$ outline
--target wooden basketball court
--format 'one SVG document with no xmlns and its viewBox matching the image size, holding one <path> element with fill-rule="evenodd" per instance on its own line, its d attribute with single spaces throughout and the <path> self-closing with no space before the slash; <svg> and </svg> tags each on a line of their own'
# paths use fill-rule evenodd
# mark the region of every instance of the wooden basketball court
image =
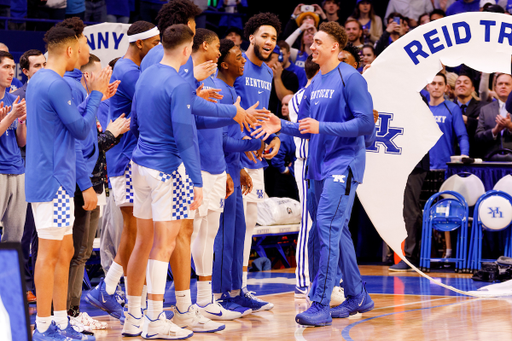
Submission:
<svg viewBox="0 0 512 341">
<path fill-rule="evenodd" d="M 274 303 L 275 307 L 271 311 L 256 313 L 240 319 L 226 322 L 226 327 L 224 331 L 212 334 L 196 334 L 190 339 L 199 341 L 230 340 L 345 340 L 349 341 L 398 340 L 436 340 L 465 341 L 474 340 L 497 341 L 512 340 L 512 299 L 481 299 L 462 296 L 453 293 L 434 284 L 414 273 L 389 273 L 386 266 L 360 266 L 361 271 L 368 290 L 375 302 L 375 310 L 345 319 L 333 319 L 333 326 L 317 328 L 302 328 L 294 322 L 295 315 L 306 309 L 306 301 L 294 299 L 293 289 L 294 285 L 293 269 L 252 274 L 249 280 L 249 289 L 255 291 L 266 300 Z M 99 311 L 87 308 L 87 303 L 83 302 L 82 309 L 98 319 L 109 323 L 109 329 L 95 332 L 97 340 L 142 340 L 142 338 L 122 338 L 121 333 L 122 328 L 119 321 Z M 470 279 L 471 275 L 450 273 L 430 273 L 433 277 L 463 290 L 474 290 L 489 283 L 474 282 Z M 173 294 L 170 288 L 166 294 L 166 303 Z"/>
</svg>

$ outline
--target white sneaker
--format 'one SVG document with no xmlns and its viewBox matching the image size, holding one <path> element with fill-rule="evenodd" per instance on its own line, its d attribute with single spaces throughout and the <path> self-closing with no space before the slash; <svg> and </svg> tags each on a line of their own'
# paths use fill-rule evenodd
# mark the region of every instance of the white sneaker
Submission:
<svg viewBox="0 0 512 341">
<path fill-rule="evenodd" d="M 125 312 L 125 322 L 123 326 L 122 335 L 128 337 L 135 337 L 140 336 L 142 332 L 143 316 L 139 318 L 134 317 L 133 315 L 127 312 Z"/>
<path fill-rule="evenodd" d="M 161 312 L 157 319 L 153 321 L 145 314 L 142 334 L 141 336 L 145 339 L 156 339 L 175 340 L 179 340 L 186 339 L 192 336 L 193 332 L 186 329 L 181 328 L 169 320 L 167 320 L 164 312 Z"/>
<path fill-rule="evenodd" d="M 176 306 L 172 307 L 174 315 L 172 322 L 182 328 L 186 328 L 195 332 L 201 332 L 208 333 L 220 331 L 226 329 L 224 324 L 217 323 L 203 316 L 199 311 L 197 306 L 194 304 L 189 307 L 187 311 L 182 313 Z"/>
<path fill-rule="evenodd" d="M 242 317 L 242 314 L 239 312 L 228 310 L 226 309 L 213 299 L 213 303 L 209 303 L 203 307 L 196 303 L 196 305 L 201 315 L 212 320 L 231 320 Z"/>
<path fill-rule="evenodd" d="M 108 325 L 106 322 L 102 322 L 94 319 L 89 316 L 86 312 L 82 312 L 76 317 L 70 317 L 70 322 L 72 325 L 83 326 L 85 330 L 89 331 L 94 330 L 102 330 L 107 329 Z"/>
<path fill-rule="evenodd" d="M 339 286 L 335 286 L 333 289 L 331 296 L 330 307 L 336 307 L 338 306 L 345 301 L 345 298 L 344 289 Z"/>
</svg>

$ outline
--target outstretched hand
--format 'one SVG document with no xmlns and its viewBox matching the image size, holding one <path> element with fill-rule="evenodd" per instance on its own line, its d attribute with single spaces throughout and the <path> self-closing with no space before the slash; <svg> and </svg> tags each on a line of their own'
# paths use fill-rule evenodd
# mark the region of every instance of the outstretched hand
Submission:
<svg viewBox="0 0 512 341">
<path fill-rule="evenodd" d="M 223 99 L 223 95 L 220 94 L 221 89 L 204 89 L 204 84 L 202 84 L 197 88 L 196 92 L 197 96 L 198 96 L 208 101 L 215 103 L 217 103 L 217 100 Z"/>
<path fill-rule="evenodd" d="M 262 138 L 265 140 L 272 134 L 276 133 L 281 130 L 281 121 L 278 117 L 271 113 L 270 114 L 268 120 L 260 122 L 261 127 L 252 132 L 251 135 L 252 136 L 257 139 Z"/>
<path fill-rule="evenodd" d="M 248 130 L 250 130 L 250 127 L 255 127 L 259 124 L 254 116 L 250 114 L 240 106 L 241 97 L 237 97 L 237 99 L 235 103 L 234 104 L 237 110 L 236 116 L 232 119 L 235 120 L 240 126 L 242 132 L 244 127 Z M 256 106 L 260 102 L 257 102 L 254 106 L 250 108 L 250 109 Z"/>
<path fill-rule="evenodd" d="M 107 130 L 111 132 L 114 136 L 116 138 L 120 135 L 125 133 L 130 130 L 130 125 L 131 119 L 127 119 L 125 118 L 125 114 L 124 113 L 118 117 L 113 123 L 111 119 L 106 129 Z"/>
</svg>

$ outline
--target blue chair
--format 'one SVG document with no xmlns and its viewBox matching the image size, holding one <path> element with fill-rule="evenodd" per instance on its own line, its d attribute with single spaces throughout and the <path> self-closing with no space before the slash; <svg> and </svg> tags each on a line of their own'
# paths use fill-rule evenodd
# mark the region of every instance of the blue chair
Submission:
<svg viewBox="0 0 512 341">
<path fill-rule="evenodd" d="M 512 196 L 506 192 L 495 190 L 491 190 L 480 197 L 475 207 L 473 221 L 473 226 L 471 234 L 468 258 L 469 271 L 481 270 L 481 262 L 494 262 L 494 259 L 482 259 L 482 248 L 483 230 L 493 232 L 502 231 L 508 228 L 506 236 L 505 248 L 504 255 L 508 257 L 512 257 L 512 228 L 509 228 L 512 223 Z"/>
<path fill-rule="evenodd" d="M 455 263 L 455 271 L 462 272 L 466 267 L 467 241 L 468 219 L 469 212 L 467 203 L 462 195 L 453 191 L 443 191 L 431 196 L 424 207 L 421 250 L 420 259 L 420 268 L 424 271 L 429 272 L 431 262 L 451 262 Z M 455 258 L 431 258 L 432 232 L 433 229 L 444 232 L 459 230 L 457 241 L 456 254 Z M 441 196 L 450 196 L 444 198 Z"/>
</svg>

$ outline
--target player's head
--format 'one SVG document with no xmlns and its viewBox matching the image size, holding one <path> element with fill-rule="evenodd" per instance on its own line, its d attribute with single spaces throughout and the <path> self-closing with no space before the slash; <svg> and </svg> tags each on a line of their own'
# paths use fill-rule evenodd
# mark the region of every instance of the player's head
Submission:
<svg viewBox="0 0 512 341">
<path fill-rule="evenodd" d="M 10 87 L 14 76 L 16 66 L 14 60 L 13 56 L 8 52 L 4 51 L 0 51 L 0 91 L 5 91 L 6 88 Z"/>
<path fill-rule="evenodd" d="M 287 94 L 289 95 L 284 96 L 281 102 L 282 105 L 281 109 L 281 113 L 284 119 L 289 120 L 290 120 L 289 115 L 289 103 L 291 100 L 293 96 L 294 95 Z"/>
<path fill-rule="evenodd" d="M 42 52 L 36 49 L 31 49 L 25 52 L 24 52 L 19 61 L 22 71 L 27 77 L 29 79 L 40 69 L 45 67 L 46 63 L 46 59 Z"/>
<path fill-rule="evenodd" d="M 429 91 L 431 98 L 435 99 L 439 99 L 442 98 L 447 90 L 447 79 L 445 74 L 441 72 L 439 72 L 434 78 L 432 82 L 427 85 L 427 90 Z"/>
<path fill-rule="evenodd" d="M 348 43 L 345 47 L 339 54 L 338 59 L 342 62 L 346 63 L 352 66 L 356 69 L 358 68 L 360 64 L 360 60 L 359 49 L 350 43 Z"/>
<path fill-rule="evenodd" d="M 320 25 L 319 30 L 315 35 L 313 44 L 311 46 L 313 61 L 320 65 L 322 65 L 332 58 L 337 58 L 338 54 L 346 45 L 347 41 L 347 36 L 344 28 L 340 26 L 337 22 L 325 22 Z"/>
<path fill-rule="evenodd" d="M 47 45 L 48 53 L 48 60 L 55 58 L 65 64 L 66 71 L 72 71 L 77 63 L 79 56 L 79 42 L 74 30 L 64 27 L 53 27 L 45 33 L 44 41 Z"/>
<path fill-rule="evenodd" d="M 198 28 L 195 33 L 193 47 L 193 53 L 203 53 L 206 59 L 207 60 L 211 60 L 217 63 L 220 53 L 219 49 L 220 47 L 220 41 L 216 33 L 210 30 L 202 28 Z"/>
<path fill-rule="evenodd" d="M 257 58 L 262 61 L 268 61 L 271 57 L 272 52 L 276 46 L 277 38 L 281 30 L 281 24 L 277 16 L 271 13 L 260 13 L 250 18 L 246 24 L 244 30 L 245 37 L 250 41 L 250 47 L 252 47 Z"/>
<path fill-rule="evenodd" d="M 158 25 L 160 32 L 164 32 L 166 29 L 172 25 L 183 24 L 189 26 L 195 35 L 196 28 L 195 17 L 202 13 L 201 9 L 190 0 L 170 0 L 169 2 L 163 5 L 158 14 L 156 20 L 158 21 Z"/>
<path fill-rule="evenodd" d="M 289 44 L 285 41 L 280 41 L 276 44 L 279 46 L 283 58 L 282 62 L 283 66 L 287 64 L 287 61 L 289 61 L 291 52 L 290 53 L 290 48 Z"/>
<path fill-rule="evenodd" d="M 243 56 L 240 47 L 236 45 L 232 40 L 226 39 L 222 39 L 220 42 L 220 51 L 221 55 L 218 61 L 218 68 L 219 72 L 226 74 L 236 79 L 238 77 L 242 76 L 244 71 L 244 67 L 246 60 Z"/>
<path fill-rule="evenodd" d="M 319 65 L 316 63 L 312 61 L 312 55 L 311 55 L 306 59 L 305 66 L 305 72 L 308 80 L 310 80 L 318 73 L 319 69 Z"/>
<path fill-rule="evenodd" d="M 127 35 L 129 41 L 130 47 L 137 50 L 141 59 L 143 59 L 148 52 L 154 47 L 158 45 L 160 41 L 160 32 L 157 27 L 153 24 L 149 22 L 145 21 L 137 21 L 132 24 L 128 30 Z"/>
<path fill-rule="evenodd" d="M 454 92 L 456 97 L 466 98 L 472 95 L 472 94 L 475 90 L 474 86 L 473 81 L 467 74 L 461 74 L 456 79 Z"/>
<path fill-rule="evenodd" d="M 120 57 L 116 57 L 118 58 L 115 58 L 109 62 L 109 66 L 110 66 L 113 71 L 114 69 L 114 68 L 118 60 L 122 58 Z"/>
<path fill-rule="evenodd" d="M 89 47 L 87 41 L 87 39 L 83 33 L 85 26 L 83 22 L 80 18 L 76 17 L 71 17 L 73 18 L 68 18 L 61 22 L 56 24 L 56 27 L 65 27 L 73 30 L 79 42 L 79 57 L 78 62 L 79 66 L 87 64 L 89 59 Z"/>
<path fill-rule="evenodd" d="M 90 75 L 99 73 L 102 69 L 101 65 L 101 61 L 98 57 L 93 54 L 90 54 L 89 60 L 87 64 L 83 65 L 80 70 L 81 70 L 83 74 L 88 74 Z"/>
<path fill-rule="evenodd" d="M 178 24 L 170 26 L 165 30 L 162 38 L 162 42 L 164 49 L 164 53 L 168 55 L 172 55 L 174 58 L 178 58 L 180 62 L 180 65 L 184 65 L 190 57 L 192 50 L 193 41 L 194 33 L 187 25 L 183 24 Z"/>
</svg>

